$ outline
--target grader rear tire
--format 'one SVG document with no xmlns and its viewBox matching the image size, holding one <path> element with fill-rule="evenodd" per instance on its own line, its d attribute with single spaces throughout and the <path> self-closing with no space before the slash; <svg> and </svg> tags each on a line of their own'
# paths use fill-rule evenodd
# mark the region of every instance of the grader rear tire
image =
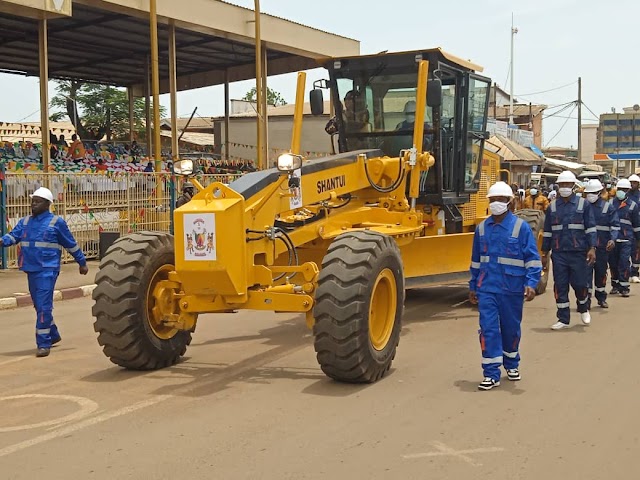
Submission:
<svg viewBox="0 0 640 480">
<path fill-rule="evenodd" d="M 540 251 L 542 245 L 545 217 L 545 213 L 541 211 L 532 209 L 517 210 L 516 215 L 528 223 L 532 230 L 535 239 Z M 543 269 L 540 280 L 536 288 L 536 295 L 542 295 L 546 290 L 548 282 L 548 262 L 547 265 L 543 265 Z"/>
<path fill-rule="evenodd" d="M 132 370 L 154 370 L 174 365 L 184 353 L 191 340 L 191 332 L 175 330 L 162 324 L 152 292 L 159 281 L 165 279 L 169 271 L 173 270 L 174 260 L 173 236 L 165 233 L 149 232 L 138 232 L 121 238 L 112 244 L 100 264 L 100 269 L 96 277 L 97 286 L 93 292 L 94 305 L 92 311 L 95 318 L 94 329 L 98 334 L 98 342 L 103 348 L 104 354 L 115 364 Z"/>
<path fill-rule="evenodd" d="M 382 378 L 389 370 L 395 355 L 400 335 L 405 292 L 402 260 L 398 246 L 392 238 L 375 232 L 359 231 L 340 235 L 333 242 L 324 258 L 319 278 L 314 310 L 315 324 L 313 330 L 315 338 L 314 346 L 319 364 L 326 375 L 338 381 L 353 383 L 372 383 Z"/>
</svg>

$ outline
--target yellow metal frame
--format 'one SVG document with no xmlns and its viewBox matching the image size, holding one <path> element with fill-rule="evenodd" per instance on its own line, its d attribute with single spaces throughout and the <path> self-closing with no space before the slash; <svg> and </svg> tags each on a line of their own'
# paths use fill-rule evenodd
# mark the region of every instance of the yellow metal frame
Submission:
<svg viewBox="0 0 640 480">
<path fill-rule="evenodd" d="M 422 150 L 423 122 L 416 122 L 412 149 L 402 152 L 400 156 L 368 158 L 360 153 L 353 160 L 333 167 L 316 171 L 310 168 L 299 178 L 295 172 L 281 172 L 279 178 L 245 197 L 222 183 L 215 183 L 204 188 L 196 182 L 199 191 L 189 203 L 175 211 L 175 272 L 169 275 L 167 288 L 174 288 L 178 320 L 171 325 L 192 326 L 192 320 L 203 312 L 225 312 L 246 309 L 307 313 L 307 324 L 313 325 L 312 310 L 320 265 L 330 243 L 341 234 L 359 230 L 377 231 L 395 239 L 402 253 L 405 278 L 418 278 L 431 275 L 456 274 L 467 271 L 475 224 L 486 216 L 486 191 L 475 195 L 471 204 L 474 210 L 461 234 L 446 234 L 444 212 L 437 206 L 417 207 L 414 200 L 419 197 L 419 175 L 434 165 L 434 157 Z M 208 215 L 215 223 L 215 258 L 196 261 L 186 259 L 185 215 Z M 305 74 L 299 74 L 291 152 L 296 154 L 300 152 Z M 416 118 L 423 118 L 426 106 L 429 63 L 423 60 L 419 64 L 416 104 Z M 383 348 L 388 340 L 386 316 L 382 315 L 371 328 L 372 344 Z M 499 156 L 483 158 L 482 175 L 485 180 L 494 177 L 499 167 Z M 296 249 L 298 265 L 289 265 L 290 242 Z M 283 224 L 296 225 L 287 232 L 274 228 L 274 219 Z M 258 177 L 264 173 L 246 175 L 245 180 Z M 378 278 L 384 284 L 388 280 Z"/>
</svg>

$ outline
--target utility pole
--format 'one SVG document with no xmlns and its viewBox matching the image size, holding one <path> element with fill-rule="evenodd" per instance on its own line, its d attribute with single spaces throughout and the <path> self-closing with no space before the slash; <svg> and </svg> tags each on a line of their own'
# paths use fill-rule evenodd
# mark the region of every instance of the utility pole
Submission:
<svg viewBox="0 0 640 480">
<path fill-rule="evenodd" d="M 582 155 L 582 146 L 581 142 L 582 134 L 582 89 L 581 76 L 578 79 L 578 155 L 577 153 L 578 158 L 578 162 L 582 161 L 581 153 Z"/>
<path fill-rule="evenodd" d="M 513 12 L 512 15 L 511 38 L 510 73 L 510 97 L 509 120 L 509 125 L 514 125 L 513 110 L 514 81 L 514 40 L 515 36 L 518 32 L 518 29 L 514 27 Z"/>
</svg>

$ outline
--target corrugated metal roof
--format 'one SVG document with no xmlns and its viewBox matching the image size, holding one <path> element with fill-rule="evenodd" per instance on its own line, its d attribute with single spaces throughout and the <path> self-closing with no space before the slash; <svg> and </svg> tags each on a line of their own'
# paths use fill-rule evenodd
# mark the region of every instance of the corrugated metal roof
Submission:
<svg viewBox="0 0 640 480">
<path fill-rule="evenodd" d="M 215 138 L 214 134 L 203 133 L 195 132 L 185 132 L 180 140 L 182 142 L 203 146 L 215 146 Z M 160 132 L 161 136 L 171 138 L 171 131 L 164 130 Z M 182 132 L 178 132 L 179 136 Z"/>
<path fill-rule="evenodd" d="M 502 135 L 492 135 L 487 142 L 488 146 L 494 147 L 490 149 L 501 156 L 506 161 L 532 161 L 541 163 L 542 159 L 531 150 L 510 140 Z"/>
<path fill-rule="evenodd" d="M 530 112 L 530 106 L 527 104 L 514 104 L 514 116 L 520 117 L 523 116 L 529 116 Z M 495 110 L 497 118 L 505 118 L 509 116 L 509 106 L 497 106 Z M 531 105 L 531 113 L 534 117 L 538 115 L 548 107 L 545 105 Z M 494 109 L 492 106 L 489 110 L 489 114 L 492 115 L 494 114 Z"/>
</svg>

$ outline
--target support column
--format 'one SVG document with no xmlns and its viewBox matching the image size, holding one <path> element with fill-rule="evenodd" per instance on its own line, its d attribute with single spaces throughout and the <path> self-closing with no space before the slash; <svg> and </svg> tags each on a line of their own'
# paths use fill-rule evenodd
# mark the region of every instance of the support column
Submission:
<svg viewBox="0 0 640 480">
<path fill-rule="evenodd" d="M 264 138 L 263 124 L 262 120 L 265 114 L 262 109 L 263 101 L 262 97 L 264 93 L 262 89 L 262 61 L 260 23 L 260 4 L 259 0 L 255 0 L 255 50 L 256 56 L 255 60 L 256 72 L 256 93 L 257 115 L 256 119 L 257 135 L 257 165 L 260 170 L 266 168 L 266 161 L 263 148 Z"/>
<path fill-rule="evenodd" d="M 151 137 L 151 124 L 150 101 L 150 74 L 149 76 L 150 65 L 149 56 L 147 55 L 145 62 L 145 81 L 144 85 L 145 107 L 146 137 L 147 153 L 150 159 L 152 156 L 152 150 L 153 152 Z"/>
<path fill-rule="evenodd" d="M 230 135 L 229 131 L 230 127 L 230 104 L 229 81 L 229 75 L 228 68 L 225 72 L 224 94 L 225 110 L 225 114 L 224 127 L 225 131 L 224 136 L 224 146 L 225 156 L 224 158 L 228 160 L 230 157 L 230 140 L 229 142 Z"/>
<path fill-rule="evenodd" d="M 135 100 L 133 92 L 133 87 L 127 87 L 128 101 L 128 105 L 129 123 L 130 127 L 129 132 L 129 144 L 131 145 L 134 139 L 135 125 L 134 108 L 135 104 Z"/>
<path fill-rule="evenodd" d="M 263 155 L 265 168 L 270 168 L 269 159 L 269 146 L 268 123 L 268 110 L 267 101 L 268 97 L 267 92 L 267 48 L 262 44 L 261 53 L 261 62 L 262 66 L 261 70 L 262 76 L 261 83 L 262 81 L 262 109 L 263 115 L 262 119 L 263 141 L 262 147 L 263 149 Z"/>
<path fill-rule="evenodd" d="M 171 138 L 172 146 L 172 156 L 173 162 L 179 158 L 179 148 L 177 128 L 177 76 L 176 53 L 176 37 L 175 22 L 172 18 L 169 22 L 169 63 L 170 85 L 171 129 L 172 134 Z"/>
<path fill-rule="evenodd" d="M 48 92 L 48 80 L 49 76 L 48 69 L 48 31 L 47 18 L 39 20 L 39 38 L 40 96 L 41 135 L 42 142 L 42 151 L 43 171 L 48 173 L 50 161 L 49 128 L 49 110 L 48 105 L 49 101 Z"/>
<path fill-rule="evenodd" d="M 152 77 L 153 113 L 153 148 L 155 164 L 155 171 L 158 172 L 162 171 L 161 164 L 162 157 L 161 154 L 159 96 L 159 66 L 158 43 L 157 20 L 157 0 L 150 0 L 150 18 L 151 40 L 151 55 Z"/>
</svg>

